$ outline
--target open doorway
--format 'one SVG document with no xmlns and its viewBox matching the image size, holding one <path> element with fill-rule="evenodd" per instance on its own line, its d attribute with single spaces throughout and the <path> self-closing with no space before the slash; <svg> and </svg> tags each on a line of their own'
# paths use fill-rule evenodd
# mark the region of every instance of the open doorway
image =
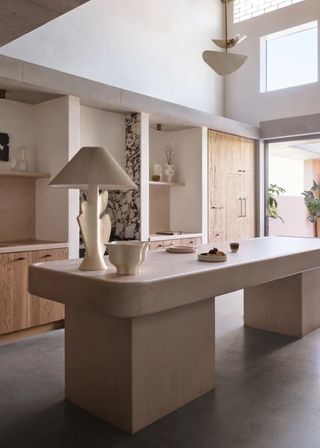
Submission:
<svg viewBox="0 0 320 448">
<path fill-rule="evenodd" d="M 316 225 L 320 223 L 320 176 L 320 137 L 319 139 L 295 140 L 270 143 L 267 146 L 267 158 L 268 166 L 266 179 L 267 201 L 266 234 L 270 236 L 274 235 L 281 236 L 312 237 L 320 236 L 320 226 Z"/>
</svg>

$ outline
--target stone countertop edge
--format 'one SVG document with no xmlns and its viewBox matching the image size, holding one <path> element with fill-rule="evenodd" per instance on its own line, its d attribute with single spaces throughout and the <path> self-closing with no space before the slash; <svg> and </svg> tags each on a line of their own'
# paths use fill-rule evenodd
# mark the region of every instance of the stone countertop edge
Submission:
<svg viewBox="0 0 320 448">
<path fill-rule="evenodd" d="M 57 249 L 64 248 L 68 248 L 70 244 L 61 242 L 33 242 L 31 243 L 27 241 L 25 242 L 13 243 L 12 245 L 8 242 L 6 246 L 0 247 L 0 254 L 12 253 L 21 252 L 25 252 L 41 250 Z"/>
<path fill-rule="evenodd" d="M 270 259 L 266 259 L 226 266 L 222 269 L 206 269 L 201 271 L 141 282 L 136 279 L 132 282 L 110 282 L 104 280 L 102 275 L 98 277 L 80 275 L 49 269 L 42 264 L 34 265 L 29 268 L 29 292 L 38 296 L 57 301 L 69 305 L 78 306 L 87 311 L 119 318 L 132 318 L 160 312 L 194 303 L 201 300 L 212 299 L 216 296 L 241 289 L 262 284 L 302 272 L 319 268 L 319 261 L 320 249 L 314 249 L 305 253 L 287 254 L 274 259 L 270 266 Z"/>
</svg>

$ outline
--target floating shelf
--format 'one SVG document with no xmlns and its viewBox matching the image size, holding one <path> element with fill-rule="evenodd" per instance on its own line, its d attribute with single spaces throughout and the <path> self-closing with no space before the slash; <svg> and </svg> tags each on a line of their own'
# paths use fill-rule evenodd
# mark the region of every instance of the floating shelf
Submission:
<svg viewBox="0 0 320 448">
<path fill-rule="evenodd" d="M 185 183 L 177 182 L 169 182 L 153 181 L 149 181 L 149 184 L 152 185 L 171 187 L 174 187 L 185 186 Z"/>
<path fill-rule="evenodd" d="M 42 178 L 50 178 L 50 173 L 39 173 L 31 172 L 11 171 L 0 171 L 0 178 L 1 176 L 12 177 L 23 177 L 39 179 Z"/>
</svg>

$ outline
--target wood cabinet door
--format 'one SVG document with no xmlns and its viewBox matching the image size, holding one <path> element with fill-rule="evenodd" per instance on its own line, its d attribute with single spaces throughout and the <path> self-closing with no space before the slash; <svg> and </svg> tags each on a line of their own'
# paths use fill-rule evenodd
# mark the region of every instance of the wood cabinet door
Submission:
<svg viewBox="0 0 320 448">
<path fill-rule="evenodd" d="M 0 254 L 0 261 L 0 334 L 21 330 L 27 326 L 27 288 L 28 264 L 27 253 L 23 252 L 18 253 Z"/>
<path fill-rule="evenodd" d="M 242 206 L 241 229 L 241 239 L 247 239 L 256 237 L 255 220 L 255 183 L 253 175 L 249 175 L 243 174 L 241 177 L 241 190 Z"/>
<path fill-rule="evenodd" d="M 60 303 L 40 298 L 29 294 L 28 299 L 28 326 L 31 327 L 40 325 L 64 319 L 64 305 Z M 32 251 L 28 253 L 29 263 L 30 264 L 48 261 L 62 260 L 68 258 L 68 250 L 63 248 L 64 249 L 55 249 L 36 251 Z"/>
<path fill-rule="evenodd" d="M 253 176 L 255 172 L 255 154 L 256 144 L 254 140 L 244 138 L 240 138 L 240 142 L 241 164 L 240 162 L 242 172 L 247 175 L 251 175 Z"/>
<path fill-rule="evenodd" d="M 231 174 L 227 176 L 227 183 L 226 200 L 227 204 L 226 219 L 226 239 L 229 241 L 237 241 L 242 239 L 242 226 L 241 219 L 242 213 L 241 188 L 241 174 Z"/>
</svg>

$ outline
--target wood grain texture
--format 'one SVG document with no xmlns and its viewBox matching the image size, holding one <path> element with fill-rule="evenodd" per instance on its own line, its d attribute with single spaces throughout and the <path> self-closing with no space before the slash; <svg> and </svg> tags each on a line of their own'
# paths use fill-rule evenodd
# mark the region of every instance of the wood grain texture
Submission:
<svg viewBox="0 0 320 448">
<path fill-rule="evenodd" d="M 77 405 L 130 433 L 134 433 L 158 419 L 211 390 L 215 387 L 214 376 L 214 300 L 210 299 L 199 303 L 148 316 L 130 319 L 120 319 L 86 312 L 75 306 L 66 305 L 66 398 Z"/>
<path fill-rule="evenodd" d="M 57 321 L 64 319 L 64 305 L 60 303 L 40 298 L 29 294 L 28 297 L 28 326 L 31 327 L 45 324 L 50 322 Z M 68 251 L 65 247 L 61 249 L 56 249 L 37 251 L 33 251 L 28 253 L 29 264 L 38 263 L 48 261 L 62 260 L 68 258 Z"/>
<path fill-rule="evenodd" d="M 0 334 L 2 334 L 22 329 L 27 326 L 27 288 L 28 260 L 27 253 L 22 252 L 18 253 L 2 254 L 0 256 Z"/>
<path fill-rule="evenodd" d="M 255 199 L 254 184 L 255 180 L 254 176 L 255 172 L 255 141 L 248 139 L 210 130 L 208 132 L 208 168 L 209 190 L 209 221 L 208 225 L 209 233 L 209 242 L 221 241 L 221 237 L 228 240 L 241 240 L 254 237 L 256 235 L 255 226 Z"/>
<path fill-rule="evenodd" d="M 0 335 L 0 345 L 19 340 L 39 334 L 65 327 L 64 326 L 64 320 L 60 320 L 62 321 L 58 321 L 36 327 L 28 328 Z"/>
</svg>

